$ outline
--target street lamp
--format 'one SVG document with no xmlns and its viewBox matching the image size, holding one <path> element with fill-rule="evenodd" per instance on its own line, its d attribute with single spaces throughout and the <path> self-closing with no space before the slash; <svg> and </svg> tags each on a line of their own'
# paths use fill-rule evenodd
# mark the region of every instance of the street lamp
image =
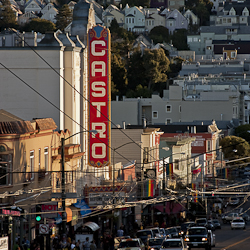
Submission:
<svg viewBox="0 0 250 250">
<path fill-rule="evenodd" d="M 84 130 L 86 131 L 81 131 L 70 136 L 66 138 L 61 138 L 61 163 L 62 181 L 62 212 L 63 217 L 62 220 L 62 230 L 64 235 L 66 232 L 66 212 L 65 201 L 66 197 L 65 188 L 65 155 L 64 151 L 65 141 L 78 134 L 82 133 L 87 132 L 95 134 L 99 133 L 98 132 L 97 130 Z"/>
</svg>

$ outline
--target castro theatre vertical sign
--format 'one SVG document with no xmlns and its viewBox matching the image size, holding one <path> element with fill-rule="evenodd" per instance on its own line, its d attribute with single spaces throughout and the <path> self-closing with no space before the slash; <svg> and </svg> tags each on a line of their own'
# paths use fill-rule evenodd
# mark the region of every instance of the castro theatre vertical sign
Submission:
<svg viewBox="0 0 250 250">
<path fill-rule="evenodd" d="M 110 141 L 111 137 L 110 112 L 110 95 L 111 97 L 110 82 L 111 73 L 110 64 L 111 66 L 110 47 L 111 39 L 109 30 L 99 25 L 98 25 L 89 30 L 88 35 L 88 53 L 89 93 L 89 130 L 95 130 L 99 132 L 95 135 L 93 134 L 89 134 L 89 165 L 96 167 L 101 167 L 109 165 L 110 157 Z"/>
</svg>

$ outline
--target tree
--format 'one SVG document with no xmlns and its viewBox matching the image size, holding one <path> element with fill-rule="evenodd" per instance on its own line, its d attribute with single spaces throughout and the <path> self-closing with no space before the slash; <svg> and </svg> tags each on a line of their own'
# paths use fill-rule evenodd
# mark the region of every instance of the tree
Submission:
<svg viewBox="0 0 250 250">
<path fill-rule="evenodd" d="M 114 100 L 116 95 L 119 95 L 120 97 L 126 94 L 127 88 L 127 71 L 125 67 L 125 63 L 124 61 L 119 54 L 112 54 L 111 59 L 111 75 L 112 87 L 111 92 L 112 96 L 112 100 Z"/>
<path fill-rule="evenodd" d="M 178 49 L 176 50 L 189 50 L 189 48 L 187 44 L 187 30 L 185 29 L 177 29 L 179 30 L 175 30 L 173 34 L 171 36 L 172 42 L 174 47 Z"/>
<path fill-rule="evenodd" d="M 157 26 L 152 29 L 151 30 L 149 34 L 149 37 L 153 40 L 155 44 L 158 43 L 162 43 L 164 42 L 169 43 L 170 41 L 169 31 L 166 27 L 162 26 Z"/>
<path fill-rule="evenodd" d="M 59 10 L 57 15 L 56 16 L 56 28 L 62 31 L 63 32 L 66 27 L 71 23 L 73 18 L 73 14 L 68 5 L 66 4 L 64 4 Z"/>
<path fill-rule="evenodd" d="M 143 86 L 140 84 L 136 86 L 135 90 L 128 90 L 126 96 L 126 97 L 131 98 L 135 98 L 139 97 L 150 98 L 152 94 L 152 91 L 147 88 L 146 86 Z"/>
<path fill-rule="evenodd" d="M 235 130 L 235 134 L 240 137 L 244 138 L 246 141 L 250 142 L 250 124 L 244 124 L 246 125 L 241 125 L 236 128 Z"/>
<path fill-rule="evenodd" d="M 244 139 L 240 137 L 234 136 L 227 136 L 220 140 L 220 145 L 222 148 L 222 150 L 226 159 L 241 159 L 245 157 L 248 157 L 250 153 L 250 147 L 248 142 Z M 246 160 L 241 160 L 233 162 L 231 163 L 234 164 L 238 164 L 246 162 L 250 162 L 250 159 L 244 159 Z"/>
<path fill-rule="evenodd" d="M 56 28 L 54 23 L 48 20 L 37 18 L 33 19 L 24 27 L 24 30 L 29 32 L 33 31 L 43 33 L 52 31 L 51 32 L 55 31 Z"/>
<path fill-rule="evenodd" d="M 144 52 L 143 59 L 143 63 L 145 71 L 145 77 L 147 80 L 148 84 L 148 88 L 150 91 L 152 85 L 162 82 L 166 82 L 167 80 L 167 72 L 169 68 L 169 64 L 170 64 L 169 60 L 166 56 L 163 49 L 157 49 L 152 50 L 148 49 L 145 49 Z"/>
<path fill-rule="evenodd" d="M 2 0 L 1 2 L 2 4 L 0 6 L 1 11 L 0 14 L 1 18 L 0 23 L 0 29 L 9 28 L 15 28 L 17 24 L 16 19 L 15 13 L 14 12 L 11 7 L 10 1 L 8 0 Z"/>
</svg>

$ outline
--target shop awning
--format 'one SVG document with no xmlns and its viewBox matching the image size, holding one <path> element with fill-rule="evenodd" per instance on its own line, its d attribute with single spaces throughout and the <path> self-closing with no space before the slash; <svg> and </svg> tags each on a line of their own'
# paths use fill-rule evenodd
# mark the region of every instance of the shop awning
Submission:
<svg viewBox="0 0 250 250">
<path fill-rule="evenodd" d="M 70 222 L 70 220 L 73 227 L 76 223 L 77 225 L 78 217 L 78 213 L 79 209 L 74 206 L 68 206 L 70 207 L 66 207 L 67 218 L 67 222 Z"/>
<path fill-rule="evenodd" d="M 166 214 L 176 214 L 183 211 L 184 210 L 186 209 L 181 205 L 182 204 L 176 203 L 170 204 L 170 202 L 166 202 L 166 205 L 165 210 Z M 163 214 L 164 212 L 164 205 L 155 205 L 154 208 L 162 212 Z"/>
<path fill-rule="evenodd" d="M 80 200 L 78 200 L 77 203 L 73 204 L 76 208 L 80 208 L 80 213 L 82 217 L 86 216 L 87 214 L 91 213 L 91 209 L 89 207 L 86 203 L 84 199 Z"/>
<path fill-rule="evenodd" d="M 96 231 L 100 228 L 99 225 L 94 222 L 88 222 L 84 224 L 83 227 L 89 227 L 92 231 Z"/>
</svg>

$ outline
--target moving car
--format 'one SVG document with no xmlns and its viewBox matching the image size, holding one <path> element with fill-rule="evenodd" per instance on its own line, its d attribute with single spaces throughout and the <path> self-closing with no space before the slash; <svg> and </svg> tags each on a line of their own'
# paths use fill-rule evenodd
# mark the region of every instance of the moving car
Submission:
<svg viewBox="0 0 250 250">
<path fill-rule="evenodd" d="M 121 240 L 130 238 L 130 236 L 122 236 L 120 237 L 115 237 L 114 240 L 114 249 L 117 249 L 121 241 Z"/>
<path fill-rule="evenodd" d="M 142 229 L 144 230 L 140 230 L 136 232 L 136 237 L 141 239 L 144 244 L 146 243 L 148 238 L 153 238 L 154 236 L 154 234 L 152 230 L 150 229 Z"/>
<path fill-rule="evenodd" d="M 231 227 L 232 231 L 234 229 L 245 229 L 245 222 L 243 218 L 242 217 L 238 217 L 234 219 L 231 221 Z"/>
<path fill-rule="evenodd" d="M 160 228 L 160 232 L 161 236 L 159 237 L 166 238 L 171 238 L 171 234 L 166 230 L 164 228 Z"/>
<path fill-rule="evenodd" d="M 192 227 L 188 229 L 186 235 L 184 239 L 189 248 L 189 250 L 192 248 L 205 248 L 206 250 L 210 250 L 212 246 L 215 246 L 215 235 L 211 232 L 213 231 L 209 230 L 205 227 L 200 227 L 196 226 L 198 227 Z"/>
<path fill-rule="evenodd" d="M 161 246 L 164 239 L 165 238 L 149 238 L 146 245 L 146 249 L 149 250 L 153 249 L 155 250 L 159 250 Z"/>
<path fill-rule="evenodd" d="M 205 226 L 206 223 L 207 225 L 207 219 L 205 218 L 197 218 L 195 221 L 196 226 Z"/>
<path fill-rule="evenodd" d="M 182 238 L 177 238 L 179 239 L 168 239 L 164 240 L 160 249 L 161 250 L 166 250 L 164 249 L 171 250 L 187 250 L 187 248 Z"/>
<path fill-rule="evenodd" d="M 211 220 L 215 227 L 215 229 L 221 229 L 221 225 L 219 220 L 217 219 L 213 219 Z"/>
<path fill-rule="evenodd" d="M 207 222 L 205 225 L 206 228 L 212 231 L 216 230 L 215 229 L 215 227 L 212 221 L 210 220 L 208 221 Z"/>
<path fill-rule="evenodd" d="M 179 230 L 175 227 L 170 227 L 165 229 L 171 234 L 171 238 L 178 238 L 179 236 Z"/>
<path fill-rule="evenodd" d="M 128 239 L 125 239 L 121 240 L 121 241 L 118 247 L 118 250 L 145 250 L 145 246 L 141 239 L 137 238 L 132 238 Z"/>
<path fill-rule="evenodd" d="M 153 227 L 155 228 L 150 228 L 152 231 L 154 235 L 152 236 L 156 237 L 160 237 L 161 235 L 161 233 L 159 227 Z"/>
<path fill-rule="evenodd" d="M 226 222 L 231 222 L 234 218 L 239 217 L 239 214 L 237 213 L 230 213 L 226 215 L 222 215 L 222 219 L 224 224 L 228 223 Z"/>
<path fill-rule="evenodd" d="M 184 237 L 188 228 L 194 226 L 195 224 L 195 222 L 193 221 L 188 221 L 190 222 L 186 222 L 182 224 L 181 223 L 181 227 L 180 236 L 183 237 Z"/>
<path fill-rule="evenodd" d="M 244 220 L 246 224 L 248 224 L 246 223 L 250 220 L 250 216 L 248 214 L 244 213 L 242 214 L 240 214 L 240 218 L 241 216 Z"/>
</svg>

